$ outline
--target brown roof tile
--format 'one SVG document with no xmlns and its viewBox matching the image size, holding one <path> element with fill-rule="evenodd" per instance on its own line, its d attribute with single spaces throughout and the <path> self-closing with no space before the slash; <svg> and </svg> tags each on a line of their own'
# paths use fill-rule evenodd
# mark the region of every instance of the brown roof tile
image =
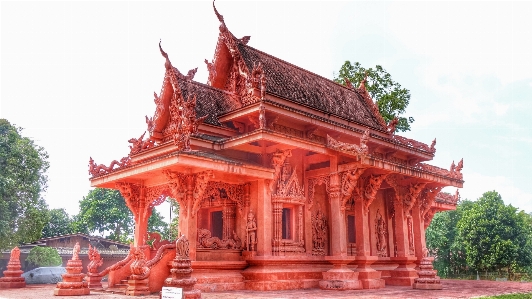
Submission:
<svg viewBox="0 0 532 299">
<path fill-rule="evenodd" d="M 294 102 L 341 118 L 367 126 L 380 131 L 387 131 L 373 114 L 360 94 L 353 90 L 336 83 L 330 80 L 308 71 L 275 57 L 246 45 L 237 40 L 238 48 L 249 70 L 253 69 L 254 64 L 261 63 L 266 76 L 266 92 L 271 94 Z"/>
</svg>

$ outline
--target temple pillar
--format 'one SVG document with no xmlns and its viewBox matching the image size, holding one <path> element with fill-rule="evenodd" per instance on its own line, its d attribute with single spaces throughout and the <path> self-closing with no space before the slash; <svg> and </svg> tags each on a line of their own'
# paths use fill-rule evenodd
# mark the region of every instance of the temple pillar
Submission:
<svg viewBox="0 0 532 299">
<path fill-rule="evenodd" d="M 193 194 L 195 186 L 195 175 L 187 175 L 185 181 L 186 191 L 185 195 L 185 199 L 187 203 L 187 216 L 186 223 L 187 221 L 186 231 L 182 231 L 181 235 L 189 236 L 194 241 L 190 242 L 189 249 L 189 257 L 192 261 L 196 261 L 197 236 L 197 222 L 196 215 L 194 215 L 193 205 L 194 201 Z M 180 225 L 181 223 L 181 217 L 180 219 Z"/>
<path fill-rule="evenodd" d="M 330 190 L 329 194 L 330 212 L 331 236 L 330 240 L 331 244 L 331 249 L 330 256 L 347 256 L 347 247 L 346 232 L 345 213 L 341 207 L 341 195 L 339 177 L 338 173 L 334 173 L 330 175 Z"/>
<path fill-rule="evenodd" d="M 408 256 L 408 239 L 407 226 L 404 208 L 403 203 L 401 196 L 396 195 L 394 202 L 394 218 L 395 228 L 394 233 L 395 231 L 395 235 L 396 257 L 403 257 Z"/>
<path fill-rule="evenodd" d="M 369 212 L 366 210 L 364 201 L 358 198 L 355 202 L 355 219 L 356 223 L 355 226 L 357 255 L 355 262 L 357 265 L 356 271 L 358 274 L 358 278 L 361 283 L 363 289 L 374 289 L 383 288 L 385 285 L 385 281 L 381 279 L 381 272 L 376 271 L 370 266 L 379 259 L 377 256 L 371 256 L 370 237 L 370 231 L 368 223 Z"/>
<path fill-rule="evenodd" d="M 355 222 L 356 220 L 355 226 L 356 242 L 357 256 L 370 256 L 370 235 L 369 237 L 370 232 L 368 222 L 368 214 L 370 213 L 365 213 L 364 201 L 360 199 L 356 199 L 354 208 L 355 210 Z"/>
<path fill-rule="evenodd" d="M 148 221 L 150 217 L 153 209 L 146 206 L 146 199 L 145 188 L 141 187 L 139 194 L 139 200 L 137 208 L 137 211 L 133 213 L 135 221 L 134 244 L 135 247 L 141 246 L 146 244 Z"/>
<path fill-rule="evenodd" d="M 271 196 L 269 186 L 269 181 L 268 183 L 264 180 L 259 180 L 257 188 L 257 210 L 256 214 L 257 222 L 257 256 L 272 256 L 272 211 Z"/>
<path fill-rule="evenodd" d="M 414 279 L 418 277 L 417 273 L 415 270 L 415 262 L 417 258 L 409 254 L 408 229 L 406 213 L 403 201 L 405 196 L 408 196 L 400 189 L 395 187 L 394 214 L 395 232 L 396 252 L 396 256 L 389 259 L 398 264 L 398 267 L 390 272 L 390 277 L 386 279 L 386 284 L 391 285 L 412 286 Z"/>
<path fill-rule="evenodd" d="M 422 260 L 423 256 L 424 249 L 426 246 L 426 239 L 423 220 L 421 216 L 421 211 L 420 206 L 417 202 L 412 209 L 412 217 L 414 237 L 415 255 L 418 260 L 418 264 Z"/>
<path fill-rule="evenodd" d="M 342 208 L 341 199 L 341 188 L 339 175 L 336 171 L 336 159 L 331 159 L 331 169 L 329 194 L 330 208 L 330 215 L 331 235 L 330 240 L 331 250 L 330 255 L 324 258 L 333 265 L 333 268 L 325 272 L 322 272 L 322 280 L 319 281 L 320 288 L 326 290 L 353 290 L 362 288 L 362 284 L 358 279 L 359 273 L 353 271 L 346 266 L 356 258 L 352 256 L 347 256 L 347 249 L 346 228 L 345 213 Z"/>
</svg>

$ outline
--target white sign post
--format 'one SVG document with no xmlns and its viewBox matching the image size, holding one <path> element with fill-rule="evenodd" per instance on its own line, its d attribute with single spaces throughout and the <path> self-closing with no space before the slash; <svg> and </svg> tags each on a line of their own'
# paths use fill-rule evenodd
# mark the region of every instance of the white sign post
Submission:
<svg viewBox="0 0 532 299">
<path fill-rule="evenodd" d="M 162 290 L 162 294 L 161 299 L 182 299 L 183 297 L 183 290 L 182 288 L 172 287 L 163 287 Z"/>
</svg>

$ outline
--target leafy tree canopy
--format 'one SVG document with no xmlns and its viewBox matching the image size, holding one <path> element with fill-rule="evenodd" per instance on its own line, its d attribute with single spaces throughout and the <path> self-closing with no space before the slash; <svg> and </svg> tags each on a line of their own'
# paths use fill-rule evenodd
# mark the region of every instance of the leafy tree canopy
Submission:
<svg viewBox="0 0 532 299">
<path fill-rule="evenodd" d="M 22 129 L 12 125 L 5 119 L 0 119 L 0 245 L 0 249 L 6 249 L 21 243 L 35 241 L 41 237 L 41 233 L 46 221 L 46 215 L 47 205 L 40 195 L 47 188 L 47 177 L 46 172 L 49 166 L 48 155 L 44 149 L 36 144 L 30 139 L 20 135 Z"/>
<path fill-rule="evenodd" d="M 414 122 L 414 118 L 401 116 L 405 113 L 410 100 L 410 90 L 402 88 L 400 84 L 392 80 L 391 75 L 379 65 L 374 68 L 364 68 L 358 61 L 353 64 L 347 60 L 340 69 L 339 73 L 335 76 L 334 81 L 340 84 L 346 84 L 345 79 L 347 79 L 357 87 L 367 74 L 367 82 L 365 83 L 366 89 L 376 103 L 383 118 L 387 124 L 397 117 L 398 121 L 396 128 L 397 131 L 410 131 L 410 124 Z"/>
<path fill-rule="evenodd" d="M 56 249 L 49 247 L 43 247 L 37 246 L 31 249 L 26 260 L 30 262 L 39 267 L 59 266 L 62 264 L 62 260 Z"/>
<path fill-rule="evenodd" d="M 528 214 L 519 211 L 511 205 L 506 206 L 501 197 L 496 191 L 485 192 L 472 206 L 470 210 L 464 212 L 462 217 L 457 224 L 457 241 L 463 244 L 466 251 L 466 261 L 468 266 L 476 270 L 500 270 L 504 268 L 512 270 L 518 267 L 526 267 L 532 263 L 532 250 L 530 236 L 530 226 L 527 218 Z"/>
<path fill-rule="evenodd" d="M 430 225 L 426 231 L 426 243 L 431 255 L 437 257 L 434 262 L 434 266 L 438 271 L 438 276 L 447 277 L 451 274 L 457 274 L 465 270 L 467 266 L 465 259 L 465 250 L 462 243 L 456 241 L 457 232 L 457 222 L 461 219 L 464 212 L 471 208 L 474 203 L 468 200 L 462 200 L 457 206 L 457 210 L 437 213 L 434 217 Z"/>
<path fill-rule="evenodd" d="M 75 233 L 73 222 L 72 217 L 62 208 L 60 209 L 52 209 L 48 211 L 47 216 L 47 222 L 43 229 L 42 234 L 42 238 L 52 237 L 57 236 Z"/>
</svg>

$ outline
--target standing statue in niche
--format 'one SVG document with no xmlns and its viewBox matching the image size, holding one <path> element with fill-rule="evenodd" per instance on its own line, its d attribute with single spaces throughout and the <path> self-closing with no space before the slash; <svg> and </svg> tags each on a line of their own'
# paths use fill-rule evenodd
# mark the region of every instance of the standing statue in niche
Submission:
<svg viewBox="0 0 532 299">
<path fill-rule="evenodd" d="M 256 233 L 257 227 L 255 218 L 254 214 L 250 211 L 248 215 L 248 221 L 246 225 L 246 229 L 247 249 L 249 251 L 253 251 L 255 250 L 255 246 L 257 242 L 256 239 Z"/>
<path fill-rule="evenodd" d="M 379 257 L 386 257 L 387 255 L 387 248 L 386 235 L 387 233 L 386 224 L 379 210 L 377 210 L 375 221 L 375 225 L 376 241 L 377 253 Z"/>
<path fill-rule="evenodd" d="M 327 221 L 324 215 L 319 208 L 315 215 L 312 219 L 313 235 L 313 255 L 325 255 L 325 243 L 326 235 L 328 230 L 327 225 Z"/>
</svg>

